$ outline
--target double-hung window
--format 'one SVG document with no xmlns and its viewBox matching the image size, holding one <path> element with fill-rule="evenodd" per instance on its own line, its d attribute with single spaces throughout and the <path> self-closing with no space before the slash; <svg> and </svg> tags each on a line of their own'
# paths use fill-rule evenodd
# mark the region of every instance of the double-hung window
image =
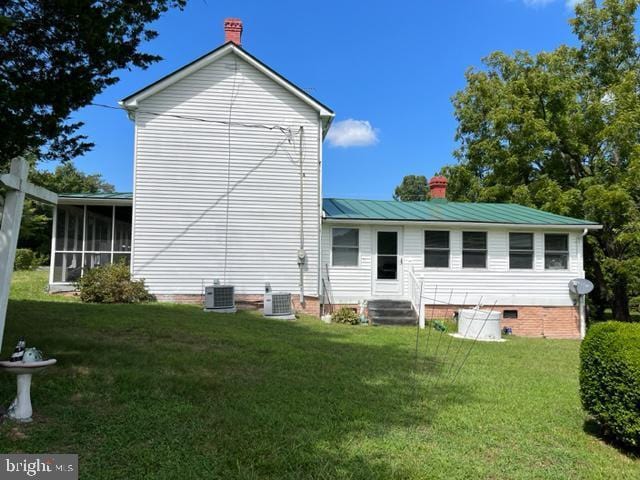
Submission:
<svg viewBox="0 0 640 480">
<path fill-rule="evenodd" d="M 568 245 L 568 234 L 545 234 L 545 269 L 550 270 L 564 270 L 568 269 L 568 260 L 569 256 Z"/>
<path fill-rule="evenodd" d="M 533 269 L 534 251 L 534 242 L 532 233 L 509 233 L 509 255 L 510 269 Z"/>
<path fill-rule="evenodd" d="M 463 268 L 487 268 L 487 232 L 463 232 L 463 252 L 462 264 Z"/>
<path fill-rule="evenodd" d="M 359 246 L 359 230 L 355 228 L 332 228 L 332 266 L 358 266 Z"/>
<path fill-rule="evenodd" d="M 450 248 L 450 231 L 432 231 L 428 230 L 424 232 L 424 244 L 425 248 L 424 253 L 424 266 L 427 268 L 449 268 Z"/>
</svg>

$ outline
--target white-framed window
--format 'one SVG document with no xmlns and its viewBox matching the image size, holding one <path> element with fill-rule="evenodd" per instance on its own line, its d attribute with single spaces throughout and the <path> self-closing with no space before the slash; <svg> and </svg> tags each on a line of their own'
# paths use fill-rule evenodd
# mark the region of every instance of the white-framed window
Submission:
<svg viewBox="0 0 640 480">
<path fill-rule="evenodd" d="M 448 231 L 425 230 L 424 235 L 424 268 L 449 268 L 450 248 L 450 232 Z"/>
<path fill-rule="evenodd" d="M 567 270 L 569 261 L 568 234 L 545 234 L 545 269 L 550 270 Z"/>
<path fill-rule="evenodd" d="M 355 228 L 348 228 L 336 227 L 332 229 L 332 266 L 358 266 L 359 250 L 359 229 Z"/>
<path fill-rule="evenodd" d="M 122 262 L 130 265 L 131 249 L 131 237 L 132 225 L 131 214 L 132 210 L 131 206 L 97 205 L 58 205 L 55 216 L 54 246 L 51 277 L 50 281 L 54 283 L 73 283 L 83 276 L 86 271 L 99 266 L 111 263 Z"/>
<path fill-rule="evenodd" d="M 534 237 L 533 233 L 517 233 L 511 232 L 509 235 L 509 269 L 533 269 L 534 253 Z"/>
<path fill-rule="evenodd" d="M 487 267 L 487 232 L 463 232 L 462 268 L 481 268 L 483 269 Z"/>
</svg>

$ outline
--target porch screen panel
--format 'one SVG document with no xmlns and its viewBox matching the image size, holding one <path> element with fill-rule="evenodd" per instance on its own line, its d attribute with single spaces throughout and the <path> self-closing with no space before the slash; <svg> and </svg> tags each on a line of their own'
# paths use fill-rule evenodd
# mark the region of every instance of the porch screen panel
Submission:
<svg viewBox="0 0 640 480">
<path fill-rule="evenodd" d="M 55 250 L 52 254 L 52 274 L 51 278 L 54 283 L 72 283 L 78 280 L 88 270 L 114 262 L 122 262 L 129 265 L 131 253 L 131 214 L 132 208 L 128 206 L 98 205 L 59 205 L 56 210 L 55 243 Z"/>
</svg>

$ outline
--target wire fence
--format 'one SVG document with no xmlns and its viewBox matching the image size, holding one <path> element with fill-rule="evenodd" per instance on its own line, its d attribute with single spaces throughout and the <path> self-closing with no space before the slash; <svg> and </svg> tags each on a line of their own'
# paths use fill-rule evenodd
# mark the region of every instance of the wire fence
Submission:
<svg viewBox="0 0 640 480">
<path fill-rule="evenodd" d="M 419 290 L 419 299 L 414 302 L 419 317 L 423 316 L 424 329 L 420 321 L 416 326 L 414 372 L 417 378 L 427 376 L 427 386 L 435 387 L 441 384 L 454 384 L 472 356 L 476 342 L 486 340 L 501 340 L 492 329 L 487 328 L 488 322 L 495 322 L 497 317 L 496 304 L 483 306 L 483 297 L 480 297 L 478 304 L 474 307 L 467 306 L 468 293 L 450 291 L 444 292 L 436 285 L 429 289 L 434 295 L 424 294 L 425 287 L 420 281 Z M 451 299 L 463 297 L 462 303 L 453 303 Z"/>
</svg>

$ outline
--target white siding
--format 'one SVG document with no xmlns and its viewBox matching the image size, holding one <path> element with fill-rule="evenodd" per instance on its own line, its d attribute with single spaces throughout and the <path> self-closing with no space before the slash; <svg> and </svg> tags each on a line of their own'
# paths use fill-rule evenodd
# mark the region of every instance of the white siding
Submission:
<svg viewBox="0 0 640 480">
<path fill-rule="evenodd" d="M 437 286 L 437 301 L 450 301 L 461 304 L 466 297 L 466 304 L 477 304 L 482 299 L 482 304 L 517 305 L 568 306 L 574 305 L 567 286 L 572 278 L 584 278 L 581 232 L 560 232 L 556 230 L 548 233 L 569 233 L 569 269 L 562 271 L 544 270 L 544 231 L 530 231 L 534 233 L 534 270 L 509 270 L 508 229 L 485 228 L 488 233 L 487 269 L 462 269 L 462 232 L 475 229 L 462 229 L 450 230 L 450 268 L 424 268 L 424 227 L 407 225 L 403 229 L 403 248 L 404 298 L 409 290 L 408 272 L 413 269 L 418 277 L 424 278 L 425 296 L 434 298 Z M 325 224 L 323 230 L 323 246 L 322 263 L 329 265 L 328 269 L 333 300 L 337 303 L 352 303 L 372 297 L 372 281 L 375 258 L 370 237 L 376 226 L 368 225 L 347 225 L 360 229 L 361 242 L 359 255 L 360 263 L 358 268 L 330 267 L 332 224 Z"/>
<path fill-rule="evenodd" d="M 239 294 L 263 294 L 265 282 L 270 282 L 274 289 L 299 292 L 299 273 L 297 262 L 300 234 L 300 196 L 298 160 L 298 128 L 303 126 L 305 250 L 308 256 L 305 277 L 305 294 L 317 296 L 319 237 L 319 166 L 320 120 L 317 112 L 232 53 L 140 102 L 136 123 L 133 275 L 146 280 L 151 292 L 157 294 L 192 294 L 201 292 L 202 282 L 217 278 L 235 286 Z M 227 262 L 227 273 L 224 279 L 227 173 L 229 151 L 231 156 Z M 239 123 L 287 126 L 296 136 L 291 145 L 280 128 L 269 129 L 244 125 Z M 231 118 L 233 125 L 199 121 L 189 117 L 228 121 L 232 99 Z"/>
</svg>

